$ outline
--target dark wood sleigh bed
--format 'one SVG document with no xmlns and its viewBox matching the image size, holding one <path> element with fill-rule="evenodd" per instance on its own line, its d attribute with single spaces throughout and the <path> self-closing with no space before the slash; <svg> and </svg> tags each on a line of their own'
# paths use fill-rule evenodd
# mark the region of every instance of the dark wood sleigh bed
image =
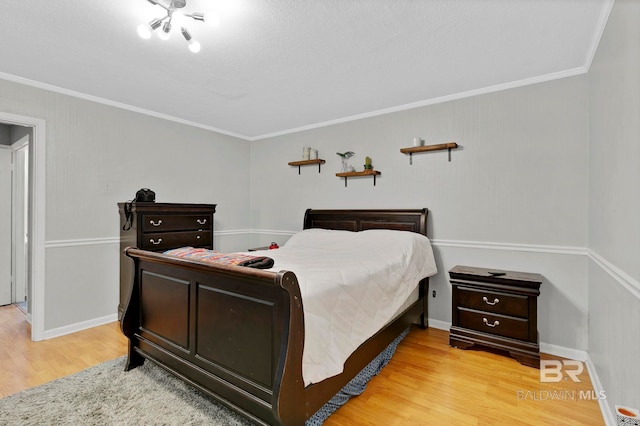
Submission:
<svg viewBox="0 0 640 426">
<path fill-rule="evenodd" d="M 302 375 L 302 358 L 304 346 L 304 310 L 296 275 L 290 271 L 274 272 L 242 267 L 193 261 L 129 247 L 124 251 L 134 262 L 133 286 L 121 320 L 122 331 L 129 339 L 128 357 L 125 370 L 133 369 L 148 359 L 258 424 L 301 425 L 321 407 L 411 324 L 417 321 L 426 329 L 428 277 L 419 282 L 419 299 L 361 345 L 346 361 L 343 373 L 305 387 Z M 389 229 L 416 232 L 426 235 L 428 210 L 309 210 L 304 216 L 304 229 L 317 228 L 358 231 L 369 229 Z"/>
</svg>

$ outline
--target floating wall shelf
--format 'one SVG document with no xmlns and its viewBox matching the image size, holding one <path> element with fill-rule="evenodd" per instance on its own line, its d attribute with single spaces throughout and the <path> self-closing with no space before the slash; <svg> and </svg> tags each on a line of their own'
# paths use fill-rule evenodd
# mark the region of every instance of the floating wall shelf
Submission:
<svg viewBox="0 0 640 426">
<path fill-rule="evenodd" d="M 298 167 L 299 175 L 301 166 L 311 165 L 318 164 L 318 171 L 320 174 L 321 170 L 321 165 L 325 163 L 325 159 L 314 159 L 312 160 L 305 160 L 289 162 L 288 165 L 292 166 L 296 166 Z"/>
<path fill-rule="evenodd" d="M 405 154 L 409 154 L 410 158 L 410 164 L 412 164 L 412 154 L 417 153 L 431 151 L 443 150 L 447 149 L 449 157 L 448 156 L 448 161 L 451 161 L 451 150 L 458 148 L 458 144 L 454 142 L 432 145 L 420 146 L 405 148 L 401 148 L 400 152 Z"/>
<path fill-rule="evenodd" d="M 352 172 L 336 173 L 337 178 L 338 177 L 344 177 L 345 181 L 345 187 L 347 187 L 347 178 L 350 177 L 373 176 L 373 184 L 375 187 L 376 183 L 376 176 L 381 174 L 381 172 L 380 171 L 372 170 L 365 170 L 363 171 L 356 172 Z"/>
</svg>

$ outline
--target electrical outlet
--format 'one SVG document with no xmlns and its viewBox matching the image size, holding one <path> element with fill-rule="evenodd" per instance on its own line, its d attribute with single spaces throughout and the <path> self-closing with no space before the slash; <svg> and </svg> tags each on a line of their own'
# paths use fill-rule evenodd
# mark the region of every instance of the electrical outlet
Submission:
<svg viewBox="0 0 640 426">
<path fill-rule="evenodd" d="M 436 290 L 433 290 L 432 293 L 432 297 L 435 298 L 436 296 Z"/>
</svg>

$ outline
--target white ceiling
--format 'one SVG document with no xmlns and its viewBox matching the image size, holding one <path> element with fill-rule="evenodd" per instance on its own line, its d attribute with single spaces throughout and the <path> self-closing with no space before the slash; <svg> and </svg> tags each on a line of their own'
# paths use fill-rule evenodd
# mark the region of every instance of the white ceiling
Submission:
<svg viewBox="0 0 640 426">
<path fill-rule="evenodd" d="M 188 123 L 251 140 L 302 129 L 575 74 L 587 72 L 613 0 L 188 0 L 183 12 L 219 12 L 221 25 L 214 27 L 190 19 L 186 26 L 202 45 L 201 53 L 192 54 L 179 33 L 166 42 L 155 36 L 145 41 L 136 34 L 137 25 L 163 15 L 163 9 L 144 0 L 0 0 L 0 78 L 29 84 Z"/>
</svg>

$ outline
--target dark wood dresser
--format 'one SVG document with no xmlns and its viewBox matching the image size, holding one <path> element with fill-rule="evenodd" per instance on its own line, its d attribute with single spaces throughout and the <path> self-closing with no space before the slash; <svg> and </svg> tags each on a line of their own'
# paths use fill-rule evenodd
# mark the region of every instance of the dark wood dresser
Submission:
<svg viewBox="0 0 640 426">
<path fill-rule="evenodd" d="M 213 249 L 213 240 L 215 204 L 190 204 L 168 203 L 136 202 L 131 205 L 129 226 L 127 230 L 127 217 L 126 213 L 127 203 L 118 203 L 120 218 L 120 299 L 117 317 L 121 318 L 131 286 L 133 275 L 133 262 L 122 253 L 125 247 L 132 246 L 151 251 L 161 251 L 186 246 L 199 247 Z"/>
<path fill-rule="evenodd" d="M 466 349 L 476 344 L 507 351 L 522 364 L 538 368 L 540 357 L 537 323 L 537 298 L 540 293 L 540 287 L 543 278 L 540 274 L 509 271 L 463 266 L 456 266 L 449 271 L 450 281 L 452 288 L 452 325 L 450 331 L 450 346 Z"/>
</svg>

